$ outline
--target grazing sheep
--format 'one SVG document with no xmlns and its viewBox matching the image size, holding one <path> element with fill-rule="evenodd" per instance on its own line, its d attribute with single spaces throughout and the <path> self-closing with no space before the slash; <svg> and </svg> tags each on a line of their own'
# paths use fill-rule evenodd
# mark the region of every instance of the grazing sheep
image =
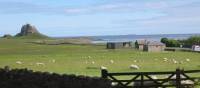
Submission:
<svg viewBox="0 0 200 88">
<path fill-rule="evenodd" d="M 103 70 L 107 69 L 107 67 L 101 66 L 100 69 Z"/>
<path fill-rule="evenodd" d="M 45 66 L 45 64 L 43 63 L 37 62 L 36 65 L 39 66 Z"/>
<path fill-rule="evenodd" d="M 54 60 L 53 58 L 52 63 L 55 63 L 55 59 Z"/>
<path fill-rule="evenodd" d="M 16 61 L 16 64 L 22 64 L 22 62 L 20 61 Z"/>
<path fill-rule="evenodd" d="M 89 56 L 88 55 L 88 59 L 91 59 L 93 57 Z"/>
<path fill-rule="evenodd" d="M 117 86 L 119 84 L 115 82 L 112 82 L 111 85 L 113 86 Z"/>
<path fill-rule="evenodd" d="M 181 83 L 183 85 L 185 84 L 190 86 L 182 86 L 181 88 L 194 88 L 193 85 L 194 87 L 194 82 L 190 80 L 182 80 Z M 171 81 L 170 83 L 174 85 L 176 85 L 176 81 Z M 181 75 L 180 74 L 180 78 L 187 78 L 185 76 Z M 175 75 L 170 79 L 176 79 L 176 75 Z"/>
<path fill-rule="evenodd" d="M 134 60 L 135 63 L 137 63 L 137 60 Z"/>
<path fill-rule="evenodd" d="M 173 63 L 176 64 L 178 63 L 178 60 L 177 62 L 174 58 L 173 61 Z"/>
<path fill-rule="evenodd" d="M 92 64 L 95 64 L 94 60 L 93 62 L 92 60 Z"/>
<path fill-rule="evenodd" d="M 157 84 L 153 82 L 155 81 L 144 81 L 144 85 L 147 86 L 152 86 Z M 142 88 L 138 86 L 142 85 L 141 84 L 141 82 L 134 82 L 134 88 Z M 156 80 L 157 78 L 158 80 L 157 76 L 151 76 L 151 78 Z M 144 87 L 147 88 L 159 88 L 157 87 Z"/>
<path fill-rule="evenodd" d="M 112 60 L 110 60 L 110 63 L 113 64 L 115 62 Z"/>
<path fill-rule="evenodd" d="M 191 59 L 186 59 L 187 62 L 191 61 L 189 60 Z"/>
<path fill-rule="evenodd" d="M 163 58 L 164 62 L 167 62 L 169 60 L 167 58 Z"/>
<path fill-rule="evenodd" d="M 130 69 L 135 69 L 136 70 L 140 69 L 139 66 L 135 65 L 131 64 L 133 65 L 130 65 Z"/>
</svg>

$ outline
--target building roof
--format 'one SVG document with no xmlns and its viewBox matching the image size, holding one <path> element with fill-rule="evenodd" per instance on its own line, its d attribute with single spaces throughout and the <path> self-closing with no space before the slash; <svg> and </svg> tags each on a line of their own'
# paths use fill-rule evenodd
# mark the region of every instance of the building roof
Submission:
<svg viewBox="0 0 200 88">
<path fill-rule="evenodd" d="M 165 44 L 157 41 L 149 41 L 148 40 L 147 45 L 155 46 L 159 46 L 157 45 L 161 46 L 165 46 Z"/>
<path fill-rule="evenodd" d="M 145 40 L 137 40 L 138 44 L 141 45 L 145 45 L 147 41 Z"/>
</svg>

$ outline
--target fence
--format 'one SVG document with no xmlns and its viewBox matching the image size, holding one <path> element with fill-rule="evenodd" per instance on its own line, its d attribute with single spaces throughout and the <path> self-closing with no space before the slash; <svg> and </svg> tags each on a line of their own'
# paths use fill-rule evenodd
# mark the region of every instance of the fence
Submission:
<svg viewBox="0 0 200 88">
<path fill-rule="evenodd" d="M 187 74 L 199 74 L 200 72 L 200 70 L 195 70 L 185 71 L 180 69 L 176 69 L 176 71 L 160 72 L 133 72 L 115 73 L 110 73 L 106 70 L 102 70 L 102 78 L 106 78 L 111 80 L 113 82 L 111 83 L 116 83 L 116 85 L 111 87 L 116 88 L 155 88 L 159 87 L 164 88 L 170 87 L 183 88 L 190 88 L 194 86 L 197 81 L 199 81 L 200 77 L 191 77 Z M 123 76 L 128 76 L 133 77 L 132 79 L 128 80 L 121 80 L 116 78 L 116 77 L 120 77 Z M 166 75 L 168 76 L 161 79 L 155 79 L 151 76 L 164 76 L 162 75 Z"/>
</svg>

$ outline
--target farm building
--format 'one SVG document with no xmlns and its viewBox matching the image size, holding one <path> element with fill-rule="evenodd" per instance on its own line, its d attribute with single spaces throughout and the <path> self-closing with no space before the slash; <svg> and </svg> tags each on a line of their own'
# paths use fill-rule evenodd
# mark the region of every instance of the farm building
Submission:
<svg viewBox="0 0 200 88">
<path fill-rule="evenodd" d="M 161 43 L 162 42 L 153 41 L 141 40 L 137 40 L 136 43 L 136 47 L 138 50 L 152 52 L 159 52 L 164 51 L 165 47 L 166 47 L 165 44 Z"/>
<path fill-rule="evenodd" d="M 197 51 L 200 52 L 200 45 L 193 45 L 192 48 L 193 51 Z"/>
<path fill-rule="evenodd" d="M 131 42 L 108 42 L 107 45 L 107 49 L 114 49 L 127 48 L 131 48 L 132 47 L 131 43 L 132 44 Z"/>
<path fill-rule="evenodd" d="M 166 47 L 166 45 L 160 42 L 154 41 L 148 41 L 144 46 L 144 50 L 143 48 L 144 51 L 153 52 L 159 52 L 164 51 L 165 47 Z"/>
<path fill-rule="evenodd" d="M 140 50 L 144 50 L 144 45 L 145 45 L 147 41 L 145 40 L 136 40 L 136 43 L 138 44 L 134 44 L 137 46 L 134 46 Z"/>
</svg>

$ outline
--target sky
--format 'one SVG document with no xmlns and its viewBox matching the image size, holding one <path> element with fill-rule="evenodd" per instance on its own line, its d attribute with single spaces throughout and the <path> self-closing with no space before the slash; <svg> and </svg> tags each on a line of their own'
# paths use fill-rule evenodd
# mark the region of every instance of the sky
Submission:
<svg viewBox="0 0 200 88">
<path fill-rule="evenodd" d="M 46 35 L 54 37 L 67 36 L 85 36 L 108 35 L 117 35 L 136 34 L 140 35 L 151 34 L 175 34 L 196 33 L 200 33 L 200 0 L 0 0 L 0 35 L 9 34 L 15 35 L 17 33 L 21 31 L 21 26 L 27 23 L 34 25 L 40 32 Z"/>
</svg>

